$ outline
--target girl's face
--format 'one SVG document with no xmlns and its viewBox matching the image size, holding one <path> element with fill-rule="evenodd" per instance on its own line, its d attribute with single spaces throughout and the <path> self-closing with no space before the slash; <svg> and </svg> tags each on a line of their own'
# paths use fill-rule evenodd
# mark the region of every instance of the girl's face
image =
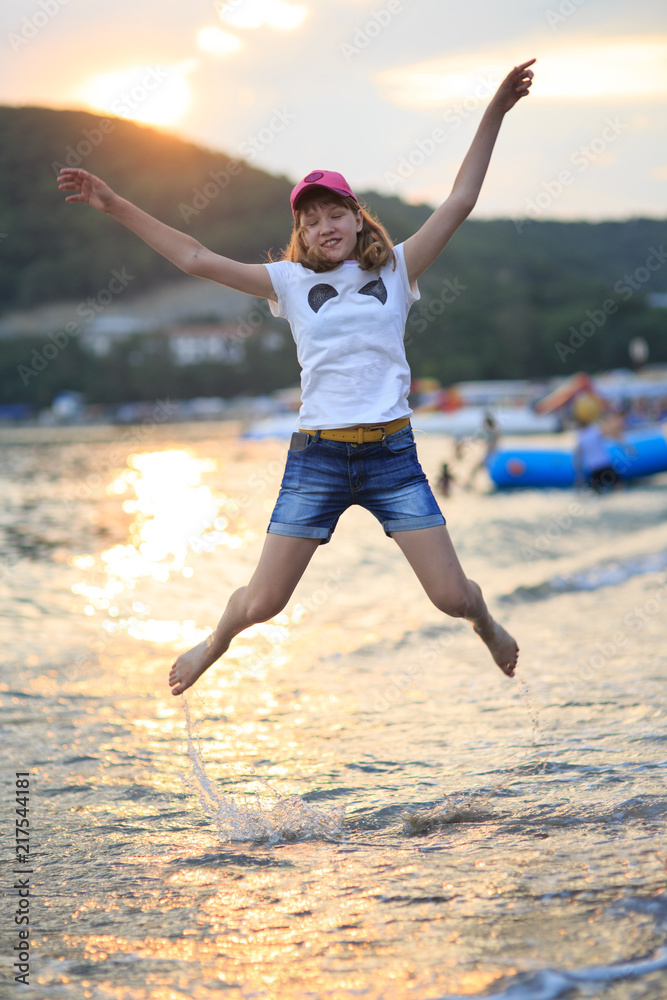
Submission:
<svg viewBox="0 0 667 1000">
<path fill-rule="evenodd" d="M 332 202 L 314 202 L 305 207 L 300 217 L 301 234 L 308 249 L 317 245 L 329 261 L 336 263 L 351 259 L 356 259 L 357 234 L 361 231 L 363 223 L 361 213 Z"/>
</svg>

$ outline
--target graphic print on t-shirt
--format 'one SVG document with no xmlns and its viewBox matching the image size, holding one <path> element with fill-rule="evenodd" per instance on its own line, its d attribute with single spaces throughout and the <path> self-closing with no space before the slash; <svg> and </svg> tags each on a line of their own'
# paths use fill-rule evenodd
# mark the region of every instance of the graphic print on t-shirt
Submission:
<svg viewBox="0 0 667 1000">
<path fill-rule="evenodd" d="M 370 295 L 376 298 L 384 305 L 387 300 L 387 290 L 381 277 L 376 278 L 378 279 L 369 282 L 359 289 L 359 294 Z"/>
<path fill-rule="evenodd" d="M 338 292 L 332 285 L 325 283 L 318 283 L 311 288 L 308 294 L 308 304 L 316 314 L 324 304 L 331 299 L 338 296 Z M 369 295 L 374 297 L 384 305 L 387 300 L 387 290 L 381 276 L 369 282 L 359 289 L 359 294 Z"/>
<path fill-rule="evenodd" d="M 332 285 L 324 283 L 318 283 L 311 288 L 308 294 L 308 302 L 312 310 L 317 313 L 325 302 L 334 297 L 338 296 L 338 293 Z"/>
</svg>

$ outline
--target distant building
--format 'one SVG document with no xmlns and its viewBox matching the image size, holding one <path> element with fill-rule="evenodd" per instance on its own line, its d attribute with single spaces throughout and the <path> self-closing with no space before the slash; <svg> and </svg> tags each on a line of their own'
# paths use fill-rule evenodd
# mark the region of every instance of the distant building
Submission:
<svg viewBox="0 0 667 1000">
<path fill-rule="evenodd" d="M 110 314 L 96 317 L 86 327 L 80 339 L 83 345 L 90 351 L 99 356 L 106 356 L 114 345 L 136 334 L 151 332 L 155 332 L 155 324 L 147 320 L 135 316 L 124 314 Z"/>
<path fill-rule="evenodd" d="M 152 322 L 127 315 L 99 317 L 90 323 L 81 339 L 87 348 L 99 356 L 106 356 L 113 346 L 137 334 L 157 334 L 167 339 L 172 360 L 177 366 L 184 366 L 212 362 L 232 365 L 241 363 L 245 357 L 245 342 L 249 336 L 258 338 L 263 349 L 269 351 L 278 350 L 284 342 L 284 334 L 275 328 L 264 329 L 256 334 L 247 323 L 187 323 L 157 326 Z"/>
<path fill-rule="evenodd" d="M 231 364 L 237 364 L 243 361 L 245 356 L 244 343 L 238 332 L 238 324 L 193 324 L 167 327 L 162 333 L 168 338 L 170 353 L 175 364 L 182 366 L 212 362 Z"/>
</svg>

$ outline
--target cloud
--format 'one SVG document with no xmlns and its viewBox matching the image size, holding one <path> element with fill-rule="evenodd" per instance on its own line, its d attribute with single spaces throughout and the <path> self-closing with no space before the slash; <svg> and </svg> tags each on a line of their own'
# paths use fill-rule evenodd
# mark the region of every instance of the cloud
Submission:
<svg viewBox="0 0 667 1000">
<path fill-rule="evenodd" d="M 497 61 L 478 55 L 469 55 L 462 57 L 455 57 L 433 60 L 407 67 L 381 72 L 374 77 L 383 98 L 398 106 L 404 108 L 423 109 L 442 107 L 456 103 L 475 94 L 480 87 L 484 87 L 489 91 L 486 96 L 491 96 L 507 69 Z"/>
<path fill-rule="evenodd" d="M 307 10 L 304 6 L 280 0 L 230 0 L 226 2 L 220 0 L 216 5 L 220 19 L 227 24 L 236 28 L 254 29 L 266 26 L 281 31 L 290 31 L 299 27 L 305 18 Z"/>
<path fill-rule="evenodd" d="M 224 56 L 233 54 L 239 51 L 243 46 L 242 41 L 235 35 L 221 30 L 216 27 L 207 27 L 202 29 L 198 32 L 197 39 L 198 45 L 201 50 L 210 54 Z"/>
<path fill-rule="evenodd" d="M 531 99 L 554 98 L 560 99 L 597 100 L 606 98 L 645 99 L 664 99 L 667 95 L 667 36 L 656 37 L 627 37 L 577 45 L 564 45 L 538 53 Z M 477 96 L 486 89 L 490 95 L 508 70 L 503 54 L 491 53 L 440 58 L 376 74 L 375 81 L 382 98 L 400 107 L 416 109 L 429 109 L 453 105 L 465 99 Z"/>
<path fill-rule="evenodd" d="M 540 59 L 540 78 L 534 88 L 535 95 L 547 98 L 597 99 L 604 98 L 622 98 L 663 99 L 667 97 L 667 36 L 657 37 L 630 37 L 602 42 L 595 45 L 588 44 L 556 51 Z"/>
</svg>

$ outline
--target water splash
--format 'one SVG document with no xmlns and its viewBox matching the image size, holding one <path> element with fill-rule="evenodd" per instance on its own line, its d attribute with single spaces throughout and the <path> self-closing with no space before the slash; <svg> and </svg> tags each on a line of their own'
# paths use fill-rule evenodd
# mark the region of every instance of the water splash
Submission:
<svg viewBox="0 0 667 1000">
<path fill-rule="evenodd" d="M 481 799 L 473 793 L 460 793 L 447 796 L 433 807 L 429 809 L 408 809 L 403 816 L 403 833 L 409 836 L 424 834 L 444 826 L 461 823 L 478 823 L 489 819 L 491 815 L 488 810 L 481 808 L 490 796 L 485 796 Z"/>
<path fill-rule="evenodd" d="M 281 797 L 264 778 L 261 783 L 276 801 L 268 807 L 256 798 L 254 802 L 248 797 L 240 798 L 223 792 L 209 779 L 200 750 L 198 737 L 193 730 L 187 698 L 182 696 L 185 711 L 188 739 L 188 754 L 192 763 L 192 778 L 186 782 L 198 796 L 203 811 L 214 823 L 221 838 L 227 841 L 247 841 L 271 844 L 319 839 L 338 842 L 343 834 L 345 806 L 328 808 L 311 806 L 298 795 Z"/>
<path fill-rule="evenodd" d="M 523 763 L 528 763 L 532 760 L 539 765 L 539 774 L 544 773 L 554 751 L 545 749 L 546 740 L 543 733 L 537 702 L 534 694 L 530 686 L 524 679 L 519 678 L 519 698 L 524 705 L 531 719 L 530 747 L 528 751 L 528 756 Z"/>
<path fill-rule="evenodd" d="M 544 773 L 552 753 L 541 748 L 544 741 L 537 703 L 533 691 L 525 680 L 519 679 L 519 698 L 526 708 L 531 721 L 530 745 L 526 748 L 518 748 L 512 761 L 512 767 L 495 776 L 489 787 L 450 795 L 428 810 L 410 809 L 403 815 L 403 833 L 411 836 L 431 832 L 441 827 L 462 823 L 475 823 L 484 822 L 494 817 L 490 803 L 492 799 L 505 789 L 517 769 L 530 765 L 538 767 L 537 774 Z M 437 844 L 419 850 L 438 849 L 443 845 Z"/>
</svg>

